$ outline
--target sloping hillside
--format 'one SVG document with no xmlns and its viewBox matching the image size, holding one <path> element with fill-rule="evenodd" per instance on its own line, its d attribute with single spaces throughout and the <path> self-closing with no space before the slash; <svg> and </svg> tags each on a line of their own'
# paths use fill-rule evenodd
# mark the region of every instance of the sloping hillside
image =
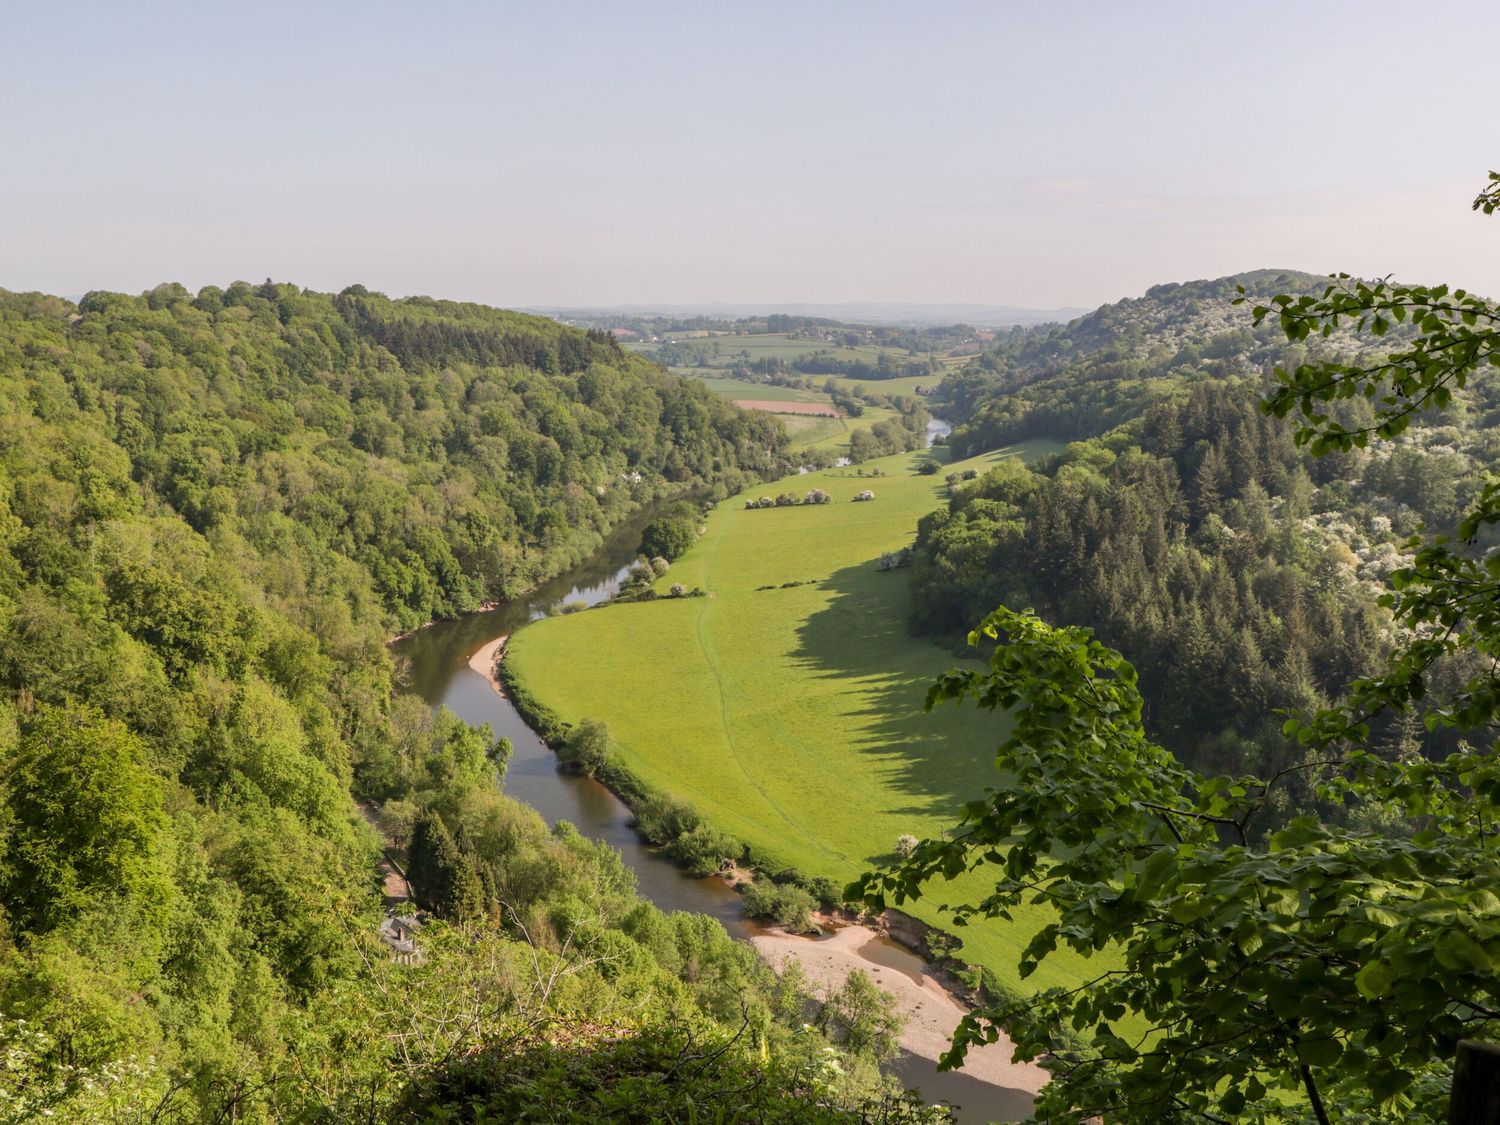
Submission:
<svg viewBox="0 0 1500 1125">
<path fill-rule="evenodd" d="M 951 440 L 959 457 L 1042 434 L 1067 441 L 1092 437 L 1140 413 L 1148 403 L 1183 393 L 1196 382 L 1258 375 L 1276 363 L 1298 362 L 1305 356 L 1355 348 L 1344 336 L 1309 347 L 1290 346 L 1271 323 L 1254 329 L 1246 307 L 1233 305 L 1241 285 L 1252 299 L 1266 300 L 1278 293 L 1320 292 L 1328 279 L 1293 271 L 1260 270 L 1216 280 L 1154 286 L 1142 296 L 1106 305 L 1064 326 L 1019 331 L 945 380 L 930 400 L 934 410 L 958 424 Z"/>
</svg>

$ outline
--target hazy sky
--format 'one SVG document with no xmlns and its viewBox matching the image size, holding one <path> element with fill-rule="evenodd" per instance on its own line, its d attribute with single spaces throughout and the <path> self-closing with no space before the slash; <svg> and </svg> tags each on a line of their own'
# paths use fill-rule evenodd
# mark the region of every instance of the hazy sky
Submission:
<svg viewBox="0 0 1500 1125">
<path fill-rule="evenodd" d="M 969 301 L 1030 306 L 1089 305 L 1138 293 L 1151 284 L 1274 266 L 1451 281 L 1500 296 L 1500 216 L 1487 222 L 1467 209 L 1488 168 L 1500 166 L 1500 118 L 1492 96 L 1500 5 L 1340 3 L 849 3 L 400 3 L 0 3 L 0 287 L 65 293 L 272 278 L 329 290 L 357 281 L 394 294 L 419 292 L 512 305 L 724 301 Z"/>
</svg>

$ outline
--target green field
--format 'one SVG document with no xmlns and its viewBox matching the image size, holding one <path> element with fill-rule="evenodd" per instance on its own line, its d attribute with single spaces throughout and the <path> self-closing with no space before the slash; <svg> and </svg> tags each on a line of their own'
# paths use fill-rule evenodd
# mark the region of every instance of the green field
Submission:
<svg viewBox="0 0 1500 1125">
<path fill-rule="evenodd" d="M 852 430 L 850 421 L 846 419 L 814 416 L 778 415 L 790 438 L 792 451 L 847 447 Z"/>
<path fill-rule="evenodd" d="M 852 468 L 827 470 L 762 486 L 750 495 L 822 487 L 835 498 L 830 505 L 745 511 L 742 496 L 726 500 L 710 516 L 706 533 L 661 583 L 705 587 L 709 597 L 622 605 L 541 621 L 517 633 L 507 655 L 511 673 L 564 719 L 603 718 L 614 733 L 624 760 L 646 783 L 688 799 L 713 821 L 776 861 L 843 881 L 892 856 L 899 834 L 934 835 L 953 823 L 959 803 L 976 798 L 993 779 L 993 751 L 1005 732 L 1003 717 L 950 707 L 926 715 L 921 702 L 932 679 L 960 661 L 951 652 L 907 633 L 908 573 L 876 571 L 876 558 L 910 541 L 918 518 L 942 502 L 943 480 L 912 471 L 919 455 L 907 454 L 870 463 L 889 475 L 871 479 Z M 987 965 L 1015 985 L 1017 954 L 1045 915 L 1035 909 L 1009 924 L 988 923 L 961 930 L 966 958 Z M 938 887 L 912 912 L 941 925 L 936 903 L 984 893 L 984 879 L 969 875 Z M 1082 959 L 1060 954 L 1023 984 L 1028 988 L 1075 981 L 1084 973 Z M 1004 456 L 1036 457 L 1059 448 L 1051 442 L 1036 441 L 959 464 L 981 468 Z M 850 502 L 865 487 L 877 493 L 873 503 Z"/>
<path fill-rule="evenodd" d="M 716 394 L 730 400 L 764 400 L 829 403 L 830 399 L 826 394 L 770 384 L 761 384 L 725 377 L 712 377 L 700 373 L 701 369 L 673 368 L 674 373 L 700 381 Z"/>
<path fill-rule="evenodd" d="M 943 378 L 940 372 L 932 375 L 912 376 L 882 380 L 845 378 L 841 376 L 831 377 L 834 383 L 847 392 L 858 386 L 873 394 L 877 393 L 889 395 L 917 397 L 915 388 L 919 386 L 934 390 Z M 828 376 L 812 376 L 820 387 Z"/>
<path fill-rule="evenodd" d="M 898 360 L 907 360 L 908 353 L 905 349 L 887 348 L 872 344 L 862 344 L 851 347 L 816 338 L 795 338 L 783 333 L 748 333 L 739 335 L 683 332 L 670 334 L 674 340 L 716 343 L 721 351 L 712 361 L 714 366 L 729 367 L 737 360 L 771 358 L 790 360 L 822 351 L 840 360 L 860 360 L 872 363 L 878 361 L 881 355 L 888 352 Z M 661 344 L 641 341 L 626 341 L 622 346 L 651 356 L 660 348 Z"/>
<path fill-rule="evenodd" d="M 852 433 L 855 429 L 871 427 L 878 422 L 895 416 L 896 412 L 878 407 L 867 407 L 858 419 L 838 419 L 813 416 L 777 415 L 791 438 L 791 450 L 796 451 L 816 449 L 846 451 Z M 708 377 L 700 373 L 701 369 L 673 368 L 674 373 L 699 380 L 715 393 L 729 400 L 750 401 L 802 402 L 832 404 L 829 396 L 823 393 L 720 377 Z M 891 380 L 892 384 L 905 384 L 912 380 Z M 852 387 L 853 380 L 837 380 Z"/>
<path fill-rule="evenodd" d="M 796 419 L 786 416 L 780 416 L 783 423 L 794 423 L 787 427 L 792 436 L 792 450 L 817 449 L 830 449 L 842 453 L 847 451 L 850 435 L 856 429 L 869 429 L 879 422 L 897 416 L 897 412 L 881 408 L 867 406 L 858 418 L 846 419 L 822 419 L 823 426 L 807 427 L 804 419 Z"/>
</svg>

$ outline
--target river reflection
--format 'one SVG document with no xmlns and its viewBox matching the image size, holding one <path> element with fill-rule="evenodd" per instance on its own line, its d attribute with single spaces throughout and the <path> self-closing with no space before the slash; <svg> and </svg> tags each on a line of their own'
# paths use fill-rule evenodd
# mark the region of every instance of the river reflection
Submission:
<svg viewBox="0 0 1500 1125">
<path fill-rule="evenodd" d="M 616 530 L 591 558 L 560 578 L 543 585 L 531 594 L 490 611 L 431 625 L 394 643 L 393 651 L 405 663 L 404 686 L 433 706 L 445 706 L 471 725 L 489 724 L 497 736 L 509 737 L 515 747 L 504 784 L 505 792 L 537 809 L 550 825 L 567 819 L 583 834 L 612 845 L 635 874 L 639 892 L 663 910 L 702 913 L 718 918 L 733 937 L 745 939 L 753 928 L 742 915 L 739 894 L 719 877 L 694 878 L 647 846 L 629 827 L 630 810 L 597 780 L 559 773 L 554 754 L 484 676 L 469 667 L 470 657 L 486 644 L 578 600 L 593 606 L 616 593 L 630 563 L 635 559 L 643 528 L 656 513 L 649 508 Z M 956 1117 L 964 1123 L 1021 1121 L 1030 1112 L 1031 1097 L 1023 1092 L 996 1087 L 961 1074 L 939 1074 L 933 1061 L 903 1052 L 890 1068 L 907 1086 L 920 1089 L 926 1098 L 962 1106 Z M 921 961 L 898 947 L 880 951 L 907 971 Z"/>
</svg>

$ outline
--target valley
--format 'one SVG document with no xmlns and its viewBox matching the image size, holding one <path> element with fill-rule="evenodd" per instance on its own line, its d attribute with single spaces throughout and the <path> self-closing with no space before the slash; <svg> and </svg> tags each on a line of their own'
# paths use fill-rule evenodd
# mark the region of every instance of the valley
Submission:
<svg viewBox="0 0 1500 1125">
<path fill-rule="evenodd" d="M 554 753 L 526 723 L 492 675 L 498 648 L 557 615 L 565 604 L 601 605 L 620 589 L 648 511 L 610 537 L 590 561 L 525 598 L 487 612 L 435 624 L 398 641 L 393 651 L 408 669 L 407 688 L 435 708 L 447 708 L 467 723 L 487 726 L 514 746 L 505 781 L 507 793 L 539 811 L 550 823 L 566 821 L 619 852 L 626 867 L 633 872 L 639 893 L 663 910 L 689 911 L 717 918 L 735 939 L 751 941 L 770 963 L 783 967 L 788 956 L 830 962 L 816 977 L 820 989 L 837 988 L 852 967 L 869 972 L 883 988 L 916 973 L 920 987 L 898 988 L 898 1010 L 914 1025 L 912 1043 L 888 1067 L 903 1083 L 921 1089 L 928 1098 L 945 1098 L 961 1106 L 959 1122 L 1018 1120 L 1027 1112 L 1039 1075 L 1010 1063 L 1008 1047 L 999 1043 L 973 1066 L 952 1074 L 936 1070 L 939 1042 L 933 1027 L 949 1028 L 943 1014 L 954 1020 L 964 1010 L 932 975 L 923 972 L 921 959 L 884 939 L 854 945 L 850 954 L 813 938 L 789 934 L 745 918 L 740 894 L 720 876 L 693 877 L 633 830 L 631 809 L 597 780 L 559 771 Z M 861 949 L 877 950 L 882 942 L 900 968 L 882 979 L 883 967 Z"/>
<path fill-rule="evenodd" d="M 942 374 L 764 379 L 667 372 L 598 330 L 585 332 L 479 306 L 267 284 L 60 299 L 0 292 L 7 448 L 0 449 L 0 669 L 13 691 L 0 705 L 17 848 L 0 853 L 0 891 L 20 935 L 0 973 L 16 1021 L 98 1020 L 81 1065 L 100 1075 L 137 1039 L 160 1059 L 120 1087 L 184 1119 L 225 1104 L 219 1074 L 273 1076 L 259 1114 L 333 1114 L 374 1096 L 383 1119 L 446 1111 L 472 1083 L 518 1113 L 578 1092 L 495 1075 L 644 1070 L 647 1086 L 596 1082 L 595 1118 L 659 1100 L 657 1046 L 702 1037 L 726 1060 L 687 1095 L 705 1101 L 752 1069 L 762 1108 L 800 1118 L 807 1069 L 834 1059 L 824 1091 L 830 1122 L 1016 1119 L 1079 1090 L 1073 1062 L 1159 1040 L 1178 1003 L 1213 1025 L 1240 996 L 1217 966 L 1243 963 L 1278 980 L 1282 964 L 1256 942 L 1302 940 L 1286 896 L 1204 896 L 1190 880 L 1166 906 L 1131 898 L 1157 878 L 1197 879 L 1196 856 L 1260 887 L 1259 865 L 1404 844 L 1371 810 L 1332 811 L 1282 713 L 1323 705 L 1323 722 L 1398 642 L 1380 592 L 1413 558 L 1409 537 L 1474 505 L 1500 402 L 1483 384 L 1369 452 L 1354 439 L 1321 459 L 1301 450 L 1259 374 L 1292 358 L 1346 370 L 1372 353 L 1345 333 L 1306 348 L 1236 324 L 1238 304 L 1317 279 L 1267 271 L 1155 289 L 1065 325 L 1021 330 Z M 1354 733 L 1412 762 L 1469 753 L 1443 726 L 1387 713 Z M 421 924 L 394 960 L 380 942 L 381 845 L 399 860 Z M 47 1101 L 88 1118 L 115 1086 L 69 1087 L 45 1036 L 18 1055 Z M 96 801 L 133 827 L 80 849 L 53 793 L 98 775 Z M 1475 690 L 1463 652 L 1436 653 L 1423 675 L 1440 694 Z M 852 923 L 848 888 L 920 958 Z M 1384 409 L 1357 397 L 1324 421 L 1363 433 Z M 416 1040 L 437 1025 L 446 1037 L 393 1065 L 385 1028 Z M 126 928 L 152 944 L 139 961 L 92 935 Z M 937 1055 L 951 1035 L 970 1047 L 970 1067 L 939 1073 Z M 934 683 L 995 705 L 923 708 Z M 158 998 L 132 1016 L 112 1015 L 122 983 Z M 51 949 L 95 973 L 60 991 Z M 1172 972 L 1195 983 L 1182 1000 L 1138 984 Z M 1496 517 L 1465 532 L 1474 557 L 1497 546 Z M 1186 943 L 1181 963 L 1143 957 L 1141 942 Z M 267 1051 L 251 1065 L 223 1061 L 258 1034 Z M 977 649 L 961 638 L 999 604 L 1004 608 Z M 1374 923 L 1348 898 L 1341 938 Z M 257 1032 L 233 1013 L 241 995 L 274 1033 Z M 292 1080 L 308 1058 L 331 1077 L 320 1087 Z M 1155 1105 L 1159 1089 L 1130 1071 L 1139 1105 Z M 485 995 L 474 1031 L 452 1021 Z M 1208 910 L 1233 912 L 1233 925 L 1198 926 Z M 211 963 L 170 953 L 199 943 Z"/>
<path fill-rule="evenodd" d="M 911 601 L 903 570 L 878 571 L 880 556 L 908 545 L 916 520 L 943 502 L 944 478 L 915 472 L 916 454 L 800 475 L 798 489 L 824 488 L 834 499 L 827 505 L 749 511 L 742 504 L 759 489 L 723 500 L 708 517 L 706 533 L 657 585 L 702 586 L 707 597 L 616 605 L 539 622 L 511 638 L 505 672 L 566 722 L 597 718 L 609 724 L 623 761 L 648 786 L 688 801 L 713 825 L 747 844 L 761 863 L 845 882 L 894 853 L 899 835 L 936 835 L 952 821 L 958 804 L 989 784 L 1003 727 L 956 709 L 921 710 L 927 685 L 958 661 L 953 652 L 907 632 Z M 964 958 L 987 966 L 1014 986 L 1017 955 L 1045 914 L 1022 914 L 1014 925 L 968 926 L 962 935 Z M 1039 439 L 943 468 L 945 472 L 981 471 L 1006 457 L 1033 458 L 1058 450 L 1055 444 Z M 984 892 L 982 879 L 964 878 L 943 890 L 917 914 L 941 927 L 937 903 Z M 1031 986 L 1074 980 L 1083 966 L 1063 961 Z M 868 488 L 875 500 L 857 504 L 852 497 Z"/>
<path fill-rule="evenodd" d="M 1481 142 L 1500 6 L 1469 1 L 1415 14 L 1363 5 L 296 4 L 9 6 L 0 48 L 5 141 L 0 230 L 0 1125 L 1500 1125 L 1500 256 L 1494 253 L 1500 174 Z"/>
</svg>

